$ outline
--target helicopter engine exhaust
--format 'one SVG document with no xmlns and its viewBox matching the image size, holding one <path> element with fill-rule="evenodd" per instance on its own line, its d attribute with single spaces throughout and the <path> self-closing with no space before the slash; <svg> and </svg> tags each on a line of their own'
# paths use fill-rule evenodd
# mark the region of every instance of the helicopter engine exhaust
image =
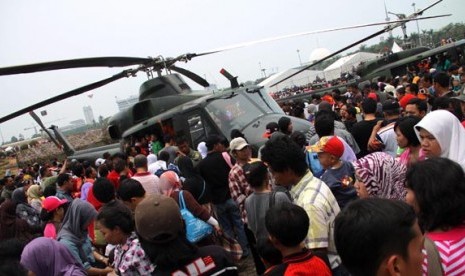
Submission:
<svg viewBox="0 0 465 276">
<path fill-rule="evenodd" d="M 237 78 L 237 76 L 235 77 L 232 76 L 228 71 L 223 68 L 219 72 L 229 80 L 231 84 L 231 88 L 238 88 L 239 86 Z"/>
</svg>

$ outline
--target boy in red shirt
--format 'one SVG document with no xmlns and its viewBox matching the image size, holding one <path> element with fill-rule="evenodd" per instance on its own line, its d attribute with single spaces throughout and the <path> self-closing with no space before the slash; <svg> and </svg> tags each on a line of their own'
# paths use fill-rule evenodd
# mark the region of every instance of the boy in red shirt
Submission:
<svg viewBox="0 0 465 276">
<path fill-rule="evenodd" d="M 310 225 L 309 218 L 305 210 L 300 206 L 289 203 L 284 203 L 278 206 L 275 206 L 268 210 L 265 219 L 265 224 L 270 237 L 271 242 L 281 253 L 283 257 L 283 263 L 266 272 L 265 275 L 317 275 L 321 276 L 328 275 L 332 275 L 331 271 L 328 266 L 323 260 L 316 256 L 308 249 L 304 246 L 304 241 L 307 236 L 308 230 Z"/>
</svg>

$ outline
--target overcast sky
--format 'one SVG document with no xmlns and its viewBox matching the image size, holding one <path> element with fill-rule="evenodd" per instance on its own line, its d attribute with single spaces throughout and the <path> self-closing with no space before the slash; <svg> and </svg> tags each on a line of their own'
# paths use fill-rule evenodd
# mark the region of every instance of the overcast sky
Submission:
<svg viewBox="0 0 465 276">
<path fill-rule="evenodd" d="M 28 1 L 24 0 L 10 1 L 2 0 L 0 4 L 0 67 L 65 59 L 105 56 L 132 56 L 136 57 L 159 56 L 172 57 L 189 52 L 201 52 L 238 43 L 270 37 L 315 30 L 384 21 L 384 1 L 389 11 L 408 14 L 413 12 L 412 1 L 398 0 L 368 0 L 346 1 L 338 0 L 316 1 L 278 0 L 256 1 L 238 0 L 232 1 L 204 0 L 200 1 L 184 0 L 158 1 L 154 0 L 112 1 L 71 0 L 63 1 Z M 326 34 L 312 35 L 252 46 L 194 59 L 187 64 L 177 65 L 190 69 L 220 87 L 228 85 L 218 71 L 224 67 L 234 75 L 239 76 L 239 81 L 255 80 L 261 76 L 260 65 L 268 74 L 299 65 L 298 49 L 303 62 L 307 62 L 311 53 L 316 48 L 323 47 L 333 51 L 377 31 L 380 26 Z M 124 68 L 84 68 L 0 77 L 0 117 L 45 99 L 120 72 Z M 84 119 L 83 105 L 91 105 L 96 119 L 100 115 L 109 116 L 117 112 L 115 97 L 122 99 L 138 93 L 139 85 L 147 78 L 142 72 L 137 77 L 118 81 L 93 91 L 93 98 L 80 95 L 46 107 L 48 115 L 42 118 L 44 122 L 55 121 L 54 124 L 63 126 L 76 119 Z M 452 13 L 451 17 L 419 22 L 420 29 L 437 29 L 453 22 L 463 22 L 463 0 L 445 0 L 424 15 Z M 34 130 L 23 130 L 36 124 L 28 114 L 0 125 L 1 133 L 5 141 L 21 133 L 27 137 L 34 135 Z M 434 0 L 416 0 L 416 8 L 427 7 Z M 416 23 L 408 23 L 407 32 L 416 32 Z M 372 44 L 379 42 L 379 37 L 368 42 Z M 402 31 L 396 30 L 393 35 L 400 35 Z"/>
</svg>

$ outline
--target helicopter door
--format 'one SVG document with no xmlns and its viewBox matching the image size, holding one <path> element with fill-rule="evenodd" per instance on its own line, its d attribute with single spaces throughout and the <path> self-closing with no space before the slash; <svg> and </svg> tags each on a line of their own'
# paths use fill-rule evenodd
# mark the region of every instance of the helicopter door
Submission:
<svg viewBox="0 0 465 276">
<path fill-rule="evenodd" d="M 185 135 L 186 137 L 190 137 L 191 145 L 192 143 L 193 148 L 197 148 L 197 145 L 201 142 L 206 140 L 207 136 L 214 134 L 218 134 L 211 122 L 200 109 L 196 109 L 188 112 L 184 115 L 185 121 L 187 124 L 185 129 L 189 131 Z"/>
</svg>

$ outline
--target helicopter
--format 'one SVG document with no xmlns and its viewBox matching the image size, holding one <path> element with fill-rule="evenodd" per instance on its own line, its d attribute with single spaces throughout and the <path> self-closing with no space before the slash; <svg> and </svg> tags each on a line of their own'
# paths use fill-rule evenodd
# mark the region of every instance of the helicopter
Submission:
<svg viewBox="0 0 465 276">
<path fill-rule="evenodd" d="M 276 122 L 285 114 L 274 100 L 258 85 L 241 86 L 236 78 L 223 69 L 221 73 L 230 81 L 232 87 L 216 93 L 204 92 L 194 92 L 179 74 L 181 74 L 204 87 L 208 87 L 209 83 L 205 79 L 190 71 L 176 66 L 177 62 L 187 62 L 194 58 L 269 41 L 286 38 L 292 36 L 283 36 L 277 38 L 267 39 L 235 45 L 201 53 L 189 53 L 173 58 L 166 58 L 159 56 L 155 58 L 105 57 L 65 60 L 0 68 L 0 75 L 11 75 L 73 68 L 96 67 L 119 67 L 138 66 L 123 71 L 110 77 L 67 92 L 27 107 L 0 118 L 1 123 L 26 113 L 30 114 L 57 146 L 61 147 L 69 158 L 80 160 L 94 160 L 106 152 L 122 151 L 126 143 L 133 139 L 151 134 L 161 137 L 165 134 L 188 137 L 190 145 L 194 148 L 209 135 L 218 134 L 228 138 L 232 129 L 238 129 L 245 135 L 252 146 L 258 148 L 267 140 L 263 136 L 267 122 Z M 108 132 L 111 138 L 120 142 L 98 148 L 77 151 L 71 146 L 57 126 L 47 129 L 33 111 L 61 100 L 87 92 L 123 78 L 132 76 L 143 71 L 150 78 L 139 88 L 139 101 L 128 109 L 113 115 L 109 121 Z M 391 22 L 381 30 L 338 51 L 316 62 L 310 67 L 369 39 L 400 26 L 406 22 L 413 20 L 436 18 L 442 16 L 435 16 L 416 18 L 424 12 L 443 0 L 439 0 L 428 7 L 409 16 L 402 20 Z M 291 118 L 295 131 L 307 132 L 311 128 L 305 119 Z M 353 26 L 341 28 L 295 34 L 299 35 L 353 28 Z M 388 24 L 384 23 L 366 24 L 358 27 Z"/>
</svg>

